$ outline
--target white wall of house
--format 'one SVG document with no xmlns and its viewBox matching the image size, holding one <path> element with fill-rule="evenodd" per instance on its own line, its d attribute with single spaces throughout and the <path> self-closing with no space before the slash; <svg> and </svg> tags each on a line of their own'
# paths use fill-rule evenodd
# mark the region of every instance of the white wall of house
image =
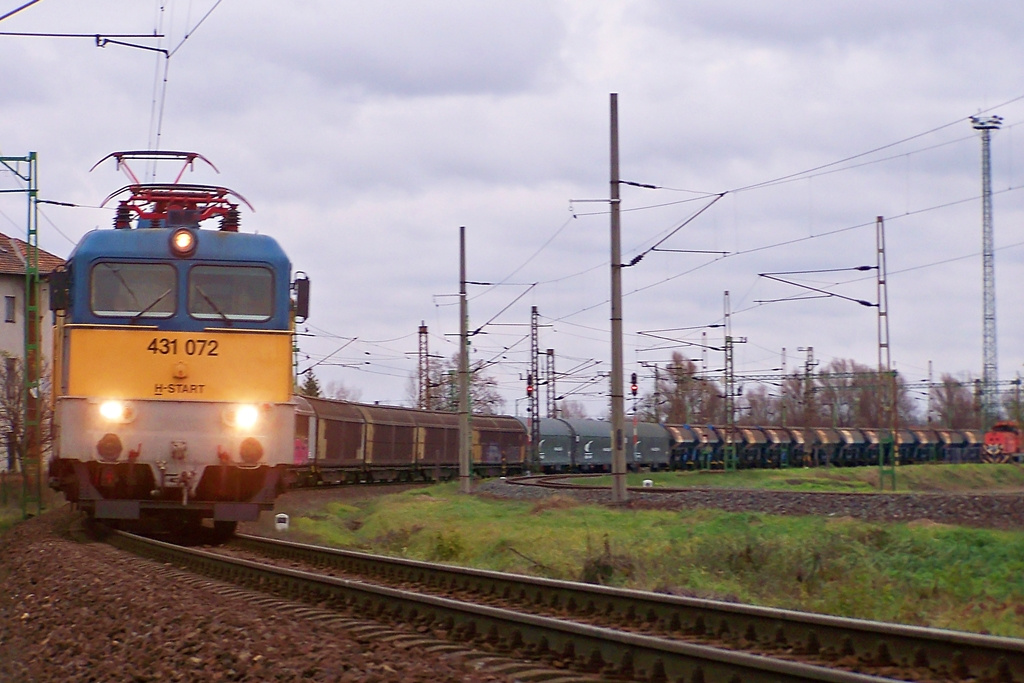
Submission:
<svg viewBox="0 0 1024 683">
<path fill-rule="evenodd" d="M 25 323 L 25 276 L 0 275 L 0 352 L 20 358 L 24 357 Z M 48 366 L 52 353 L 52 314 L 49 309 L 49 288 L 47 283 L 42 282 L 39 301 L 42 337 L 41 346 L 44 365 Z"/>
<path fill-rule="evenodd" d="M 0 274 L 0 352 L 19 359 L 24 359 L 25 325 L 25 279 L 23 275 Z M 49 285 L 44 281 L 41 285 L 39 301 L 42 339 L 40 347 L 44 372 L 49 373 L 53 346 L 53 316 L 49 308 Z M 8 467 L 6 437 L 0 433 L 0 471 L 5 471 Z"/>
</svg>

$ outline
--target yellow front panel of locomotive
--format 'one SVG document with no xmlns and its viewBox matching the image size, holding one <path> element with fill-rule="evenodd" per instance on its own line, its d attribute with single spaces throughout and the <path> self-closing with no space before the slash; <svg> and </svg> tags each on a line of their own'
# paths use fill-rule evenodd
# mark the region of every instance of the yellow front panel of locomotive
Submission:
<svg viewBox="0 0 1024 683">
<path fill-rule="evenodd" d="M 74 396 L 202 401 L 281 402 L 290 400 L 292 389 L 291 360 L 292 343 L 290 332 L 237 331 L 208 330 L 200 332 L 182 332 L 120 327 L 68 326 L 68 394 Z"/>
</svg>

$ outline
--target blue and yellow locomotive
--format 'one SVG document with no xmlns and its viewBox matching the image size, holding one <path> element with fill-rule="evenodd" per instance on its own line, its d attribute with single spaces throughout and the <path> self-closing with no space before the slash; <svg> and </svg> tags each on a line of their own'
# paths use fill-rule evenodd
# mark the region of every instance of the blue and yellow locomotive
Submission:
<svg viewBox="0 0 1024 683">
<path fill-rule="evenodd" d="M 155 520 L 160 527 L 189 528 L 209 518 L 222 533 L 232 533 L 238 521 L 256 520 L 260 511 L 271 509 L 293 459 L 295 414 L 292 361 L 294 319 L 308 316 L 309 279 L 291 280 L 290 260 L 272 237 L 239 232 L 238 194 L 221 187 L 179 183 L 182 175 L 201 155 L 182 152 L 122 152 L 111 155 L 133 182 L 106 199 L 128 194 L 118 205 L 113 229 L 92 231 L 83 237 L 68 259 L 66 269 L 51 280 L 51 309 L 55 310 L 52 455 L 49 468 L 50 484 L 92 517 L 101 520 Z M 140 183 L 126 162 L 139 159 L 149 161 L 179 160 L 183 168 L 173 183 Z M 219 218 L 218 229 L 200 229 L 200 223 Z"/>
</svg>

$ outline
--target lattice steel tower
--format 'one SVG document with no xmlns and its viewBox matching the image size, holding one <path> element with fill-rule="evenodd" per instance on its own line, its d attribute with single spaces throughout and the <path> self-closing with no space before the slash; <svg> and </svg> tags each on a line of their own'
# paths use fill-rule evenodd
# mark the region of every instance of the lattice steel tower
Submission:
<svg viewBox="0 0 1024 683">
<path fill-rule="evenodd" d="M 545 381 L 546 387 L 547 413 L 547 418 L 557 418 L 557 410 L 555 382 L 555 358 L 554 349 L 546 349 L 546 377 Z"/>
<path fill-rule="evenodd" d="M 735 383 L 734 360 L 734 343 L 743 343 L 747 341 L 746 337 L 733 337 L 731 330 L 731 309 L 729 291 L 724 291 L 724 354 L 725 358 L 724 379 L 724 408 L 726 427 L 726 441 L 724 451 L 724 468 L 728 470 L 735 470 L 737 465 L 736 448 L 737 443 L 740 439 L 736 424 L 736 399 L 737 393 Z"/>
<path fill-rule="evenodd" d="M 428 328 L 422 320 L 418 333 L 418 408 L 422 410 L 428 410 L 432 408 L 430 385 L 430 374 L 428 340 Z"/>
<path fill-rule="evenodd" d="M 531 341 L 529 379 L 532 383 L 528 398 L 528 417 L 530 421 L 530 433 L 531 454 L 534 463 L 539 464 L 540 421 L 541 417 L 539 405 L 539 391 L 536 390 L 541 381 L 539 359 L 540 355 L 539 346 L 539 312 L 537 306 L 531 306 L 531 331 L 530 335 Z"/>
<path fill-rule="evenodd" d="M 43 470 L 42 457 L 42 414 L 44 398 L 41 391 L 42 357 L 39 297 L 40 292 L 38 233 L 38 161 L 36 152 L 31 152 L 26 156 L 0 156 L 0 172 L 10 173 L 19 185 L 18 189 L 0 189 L 0 193 L 24 193 L 28 199 L 25 271 L 25 292 L 24 365 L 22 393 L 23 415 L 23 429 L 20 459 L 23 476 L 22 493 L 22 510 L 24 518 L 43 512 L 42 489 Z M 15 391 L 14 387 L 8 386 L 8 391 Z M 7 448 L 14 446 L 12 439 Z"/>
<path fill-rule="evenodd" d="M 1003 119 L 999 115 L 970 117 L 974 129 L 981 131 L 982 147 L 983 266 L 983 360 L 982 393 L 982 427 L 987 430 L 997 418 L 999 410 L 998 397 L 998 359 L 996 325 L 993 224 L 992 217 L 991 161 L 990 148 L 990 131 L 999 129 Z"/>
</svg>

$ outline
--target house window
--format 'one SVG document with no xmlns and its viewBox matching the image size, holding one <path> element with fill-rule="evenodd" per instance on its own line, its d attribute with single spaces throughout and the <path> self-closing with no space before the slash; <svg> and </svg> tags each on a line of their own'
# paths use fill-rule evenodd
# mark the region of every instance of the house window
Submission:
<svg viewBox="0 0 1024 683">
<path fill-rule="evenodd" d="M 11 323 L 16 321 L 15 315 L 16 307 L 16 296 L 5 296 L 5 321 Z"/>
<path fill-rule="evenodd" d="M 18 373 L 18 368 L 17 359 L 13 357 L 7 356 L 4 359 L 4 372 L 3 383 L 6 388 L 6 394 L 8 402 L 15 399 L 20 394 L 21 388 L 21 379 Z"/>
</svg>

